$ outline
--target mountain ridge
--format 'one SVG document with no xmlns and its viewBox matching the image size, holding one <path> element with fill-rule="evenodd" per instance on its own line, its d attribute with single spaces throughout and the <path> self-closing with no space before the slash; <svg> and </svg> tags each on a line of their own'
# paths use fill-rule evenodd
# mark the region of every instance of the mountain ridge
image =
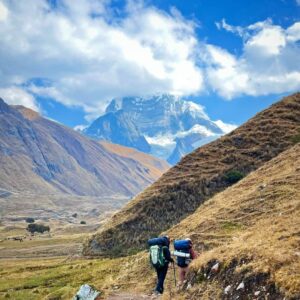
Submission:
<svg viewBox="0 0 300 300">
<path fill-rule="evenodd" d="M 147 165 L 143 165 L 142 160 L 138 161 L 134 156 L 128 157 L 112 152 L 99 143 L 89 139 L 65 126 L 42 117 L 36 112 L 21 106 L 10 106 L 0 99 L 0 161 L 2 168 L 0 179 L 1 187 L 8 190 L 20 192 L 33 192 L 39 194 L 56 194 L 63 193 L 79 195 L 100 196 L 106 196 L 117 194 L 132 196 L 151 183 L 168 168 L 167 164 L 149 156 Z"/>
</svg>

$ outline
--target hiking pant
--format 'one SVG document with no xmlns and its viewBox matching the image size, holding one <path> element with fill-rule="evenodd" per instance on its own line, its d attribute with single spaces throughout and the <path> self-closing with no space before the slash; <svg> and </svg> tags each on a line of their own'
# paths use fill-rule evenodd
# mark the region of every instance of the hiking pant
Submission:
<svg viewBox="0 0 300 300">
<path fill-rule="evenodd" d="M 168 269 L 168 264 L 164 265 L 166 266 L 160 268 L 156 268 L 157 276 L 157 282 L 156 291 L 162 294 L 164 290 L 163 284 L 164 286 L 164 281 L 166 277 Z"/>
<path fill-rule="evenodd" d="M 179 284 L 181 285 L 183 284 L 185 279 L 186 279 L 186 274 L 188 270 L 188 266 L 186 267 L 179 267 Z"/>
</svg>

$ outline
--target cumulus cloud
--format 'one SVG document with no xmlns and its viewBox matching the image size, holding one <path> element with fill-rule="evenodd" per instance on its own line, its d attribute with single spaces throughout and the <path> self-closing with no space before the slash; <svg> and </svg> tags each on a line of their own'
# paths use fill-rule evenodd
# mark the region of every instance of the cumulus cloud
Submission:
<svg viewBox="0 0 300 300">
<path fill-rule="evenodd" d="M 28 108 L 30 108 L 36 111 L 39 111 L 39 108 L 35 101 L 34 97 L 29 93 L 22 89 L 17 87 L 11 87 L 9 88 L 0 88 L 0 97 L 4 99 L 6 103 L 14 105 L 22 105 Z"/>
<path fill-rule="evenodd" d="M 108 1 L 84 0 L 73 1 L 69 0 L 58 1 L 59 6 L 52 7 L 47 0 L 7 1 L 3 0 L 1 4 L 8 12 L 8 17 L 1 19 L 0 33 L 3 38 L 1 42 L 0 56 L 1 82 L 7 85 L 16 84 L 16 79 L 24 83 L 33 78 L 48 78 L 52 83 L 50 87 L 36 86 L 32 84 L 28 87 L 34 94 L 51 96 L 66 105 L 80 105 L 89 113 L 100 110 L 105 102 L 114 97 L 160 93 L 168 93 L 180 95 L 197 93 L 203 89 L 202 73 L 196 63 L 194 56 L 197 43 L 195 36 L 193 23 L 186 21 L 179 15 L 174 16 L 160 11 L 154 8 L 131 4 L 127 6 L 126 17 L 120 19 L 116 18 L 110 9 Z"/>
<path fill-rule="evenodd" d="M 234 124 L 225 123 L 221 120 L 218 120 L 213 122 L 226 134 L 229 133 L 237 128 L 238 126 Z"/>
<path fill-rule="evenodd" d="M 8 14 L 8 10 L 7 10 L 6 6 L 2 5 L 4 4 L 0 2 L 0 22 L 6 20 Z"/>
<path fill-rule="evenodd" d="M 206 77 L 209 85 L 218 93 L 227 99 L 231 99 L 237 96 L 243 95 L 251 95 L 255 96 L 273 93 L 279 93 L 290 92 L 300 89 L 300 62 L 298 58 L 300 57 L 300 49 L 297 43 L 300 39 L 300 21 L 285 29 L 272 23 L 270 19 L 265 21 L 256 23 L 244 28 L 225 25 L 225 20 L 223 25 L 218 27 L 238 34 L 242 36 L 244 40 L 242 55 L 238 57 L 233 55 L 226 50 L 212 45 L 204 45 L 203 50 L 201 55 L 207 66 L 206 71 Z"/>
<path fill-rule="evenodd" d="M 262 95 L 294 91 L 300 88 L 300 67 L 299 54 L 300 21 L 285 29 L 275 25 L 269 20 L 252 24 L 247 27 L 229 25 L 225 19 L 216 24 L 220 30 L 225 30 L 241 37 L 243 44 L 242 54 L 238 56 L 223 48 L 200 41 L 195 32 L 196 24 L 186 19 L 174 8 L 168 13 L 146 5 L 141 1 L 127 1 L 127 7 L 120 13 L 115 11 L 109 0 L 62 0 L 58 1 L 36 0 L 0 0 L 0 33 L 1 37 L 0 58 L 0 89 L 12 89 L 17 86 L 28 95 L 50 97 L 68 106 L 81 106 L 85 111 L 89 120 L 97 116 L 111 99 L 126 96 L 142 96 L 161 93 L 187 96 L 193 94 L 198 95 L 202 92 L 212 91 L 228 99 L 241 95 Z M 45 79 L 48 84 L 36 84 L 39 78 Z M 31 107 L 36 104 L 32 97 Z"/>
</svg>

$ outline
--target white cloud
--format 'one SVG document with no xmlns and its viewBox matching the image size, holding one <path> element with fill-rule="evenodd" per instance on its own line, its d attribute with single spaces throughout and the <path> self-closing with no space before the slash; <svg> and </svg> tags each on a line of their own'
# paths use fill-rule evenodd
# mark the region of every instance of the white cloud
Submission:
<svg viewBox="0 0 300 300">
<path fill-rule="evenodd" d="M 300 22 L 296 22 L 298 23 L 295 23 L 287 29 L 287 40 L 291 42 L 295 42 L 300 40 Z M 299 4 L 300 2 L 300 0 L 299 0 Z"/>
<path fill-rule="evenodd" d="M 221 120 L 214 121 L 214 123 L 226 134 L 232 131 L 238 127 L 237 125 L 233 124 L 225 123 Z"/>
<path fill-rule="evenodd" d="M 245 34 L 244 30 L 245 29 L 240 26 L 233 26 L 228 24 L 225 19 L 221 19 L 223 20 L 221 22 L 217 22 L 215 23 L 217 27 L 219 30 L 224 29 L 227 31 L 238 34 L 238 35 L 243 36 Z"/>
<path fill-rule="evenodd" d="M 14 105 L 22 105 L 28 108 L 30 108 L 36 111 L 39 111 L 39 107 L 37 105 L 33 96 L 24 90 L 20 88 L 16 87 L 12 87 L 8 88 L 0 88 L 0 96 L 6 103 Z"/>
<path fill-rule="evenodd" d="M 80 105 L 89 113 L 98 112 L 112 97 L 122 97 L 128 95 L 141 95 L 157 93 L 170 93 L 180 95 L 197 93 L 203 89 L 202 71 L 198 68 L 194 56 L 197 43 L 194 32 L 194 25 L 177 15 L 173 16 L 153 8 L 132 3 L 128 6 L 127 16 L 123 19 L 115 19 L 106 1 L 86 0 L 75 1 L 63 0 L 58 8 L 52 10 L 46 0 L 29 0 L 25 1 L 11 0 L 2 0 L 5 6 L 9 7 L 10 14 L 2 23 L 0 29 L 1 40 L 0 59 L 0 81 L 7 86 L 16 83 L 16 76 L 22 83 L 34 78 L 48 78 L 52 83 L 51 87 L 45 88 L 30 86 L 30 90 L 40 95 L 54 96 L 56 100 L 68 105 Z"/>
<path fill-rule="evenodd" d="M 230 99 L 242 95 L 253 95 L 251 96 L 266 95 L 272 93 L 283 93 L 296 91 L 300 89 L 300 49 L 297 43 L 300 39 L 300 23 L 298 22 L 286 29 L 272 24 L 271 20 L 267 20 L 253 24 L 243 29 L 228 25 L 219 25 L 218 28 L 223 28 L 228 31 L 236 33 L 242 36 L 244 43 L 242 56 L 234 56 L 226 50 L 212 45 L 204 45 L 202 51 L 201 56 L 206 65 L 206 78 L 209 86 L 215 91 L 225 98 Z"/>
<path fill-rule="evenodd" d="M 296 0 L 297 5 L 300 6 L 300 0 Z"/>
<path fill-rule="evenodd" d="M 76 132 L 77 131 L 81 132 L 89 126 L 86 125 L 78 125 L 73 128 Z"/>
<path fill-rule="evenodd" d="M 3 21 L 5 21 L 8 15 L 8 10 L 6 6 L 2 3 L 0 1 L 0 22 Z"/>
<path fill-rule="evenodd" d="M 241 37 L 243 42 L 242 54 L 237 56 L 225 49 L 200 41 L 195 32 L 196 24 L 187 20 L 174 8 L 168 13 L 146 5 L 141 1 L 128 1 L 123 18 L 118 17 L 110 5 L 110 0 L 65 0 L 57 1 L 58 7 L 51 7 L 48 0 L 0 0 L 0 34 L 1 38 L 0 57 L 0 88 L 5 89 L 26 86 L 26 90 L 32 94 L 51 97 L 68 106 L 81 106 L 86 112 L 89 120 L 97 116 L 111 99 L 130 95 L 143 96 L 151 94 L 168 93 L 186 96 L 212 90 L 228 99 L 243 95 L 250 95 L 254 96 L 295 91 L 300 88 L 300 64 L 299 57 L 300 21 L 286 29 L 272 24 L 271 19 L 244 27 L 230 25 L 224 20 L 216 24 L 220 30 L 224 29 Z M 35 86 L 33 78 L 44 78 L 50 83 L 46 86 Z"/>
</svg>

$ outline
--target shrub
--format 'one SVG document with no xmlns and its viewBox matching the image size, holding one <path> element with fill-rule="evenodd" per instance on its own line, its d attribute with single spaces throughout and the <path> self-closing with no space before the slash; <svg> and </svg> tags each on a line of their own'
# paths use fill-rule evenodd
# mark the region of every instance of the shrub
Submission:
<svg viewBox="0 0 300 300">
<path fill-rule="evenodd" d="M 299 134 L 295 135 L 291 137 L 291 142 L 294 144 L 296 144 L 300 142 L 300 131 Z"/>
<path fill-rule="evenodd" d="M 243 178 L 244 176 L 244 174 L 239 171 L 235 170 L 230 170 L 232 171 L 228 171 L 225 175 L 225 178 L 226 182 L 230 183 L 228 184 L 233 184 L 237 182 Z"/>
<path fill-rule="evenodd" d="M 85 225 L 86 223 L 86 221 L 81 221 L 80 224 Z"/>
<path fill-rule="evenodd" d="M 27 231 L 28 231 L 32 234 L 36 233 L 34 232 L 42 233 L 47 232 L 45 231 L 50 232 L 50 227 L 48 226 L 46 226 L 42 224 L 38 224 L 32 223 L 27 226 Z"/>
<path fill-rule="evenodd" d="M 75 213 L 71 215 L 73 216 L 71 217 L 77 218 L 78 214 L 77 213 Z"/>
<path fill-rule="evenodd" d="M 29 217 L 24 220 L 28 223 L 33 223 L 36 221 L 34 220 L 36 219 Z"/>
</svg>

